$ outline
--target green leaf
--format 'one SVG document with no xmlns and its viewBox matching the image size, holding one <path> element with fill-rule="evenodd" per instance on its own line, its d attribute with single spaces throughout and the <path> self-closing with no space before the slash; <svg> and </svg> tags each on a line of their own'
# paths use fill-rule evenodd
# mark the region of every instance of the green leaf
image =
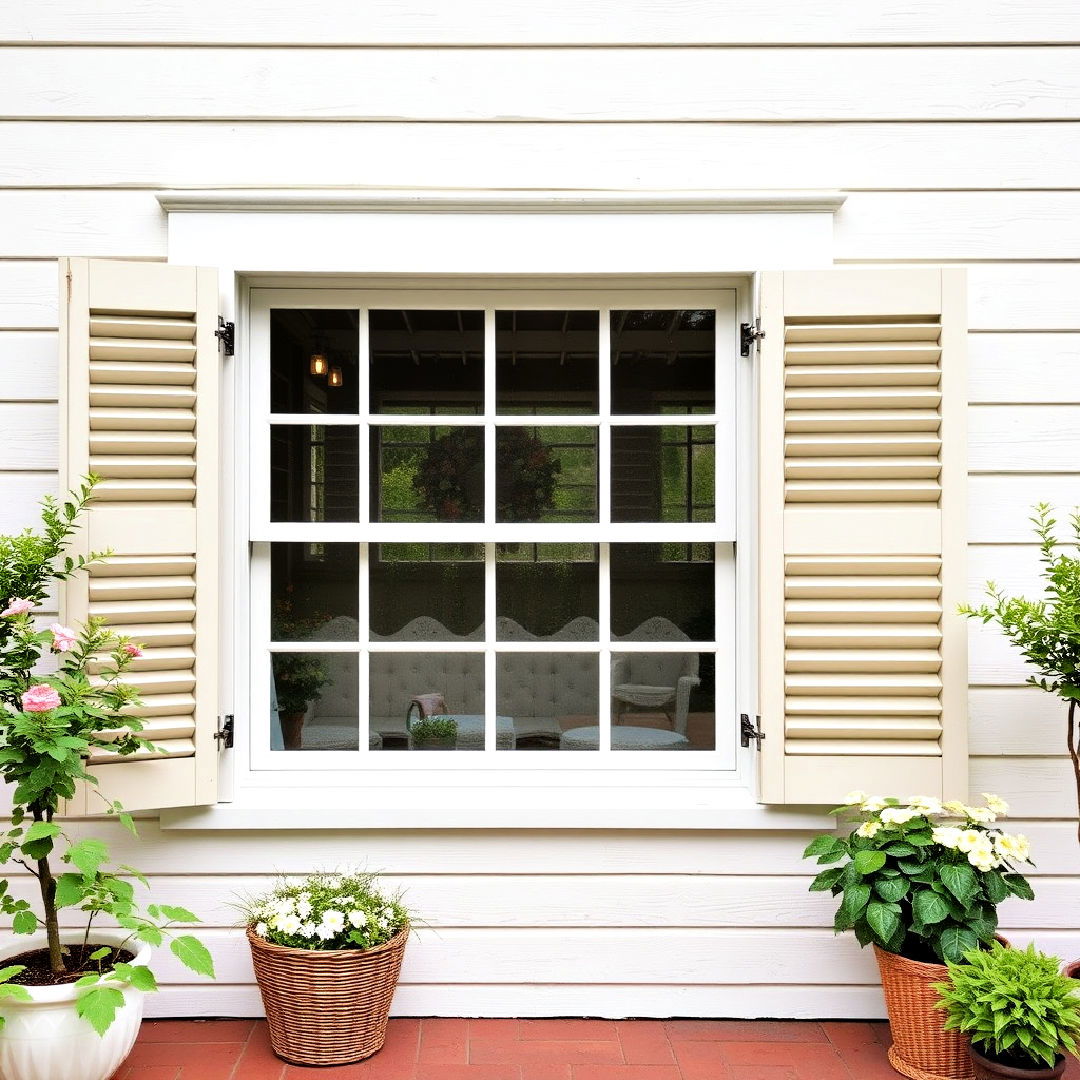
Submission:
<svg viewBox="0 0 1080 1080">
<path fill-rule="evenodd" d="M 158 906 L 162 914 L 170 921 L 188 923 L 198 923 L 202 921 L 197 916 L 186 908 L 171 905 L 159 904 Z"/>
<path fill-rule="evenodd" d="M 866 920 L 876 935 L 880 944 L 887 944 L 896 932 L 900 925 L 900 916 L 898 912 L 885 904 L 872 900 L 867 906 L 866 915 Z"/>
<path fill-rule="evenodd" d="M 112 951 L 110 947 L 103 947 L 93 951 L 89 956 L 89 960 L 100 960 L 110 956 Z"/>
<path fill-rule="evenodd" d="M 848 886 L 844 891 L 842 901 L 834 920 L 834 928 L 839 931 L 851 928 L 861 915 L 869 900 L 871 893 L 870 887 L 864 884 L 858 883 Z"/>
<path fill-rule="evenodd" d="M 91 838 L 86 838 L 71 846 L 66 855 L 66 860 L 76 866 L 86 878 L 91 878 L 97 873 L 98 869 L 108 858 L 108 849 L 102 841 Z"/>
<path fill-rule="evenodd" d="M 155 977 L 149 968 L 144 965 L 133 965 L 131 969 L 130 981 L 132 986 L 139 990 L 150 992 L 156 991 L 158 987 Z"/>
<path fill-rule="evenodd" d="M 56 880 L 56 886 L 55 901 L 57 908 L 69 907 L 81 903 L 86 895 L 86 888 L 80 874 L 66 873 L 59 876 Z"/>
<path fill-rule="evenodd" d="M 918 923 L 928 925 L 944 921 L 949 915 L 948 906 L 942 897 L 931 890 L 921 890 L 913 895 L 912 908 L 915 919 Z"/>
<path fill-rule="evenodd" d="M 1001 874 L 996 871 L 988 871 L 982 878 L 988 900 L 995 905 L 1002 903 L 1009 896 L 1009 889 Z"/>
<path fill-rule="evenodd" d="M 960 904 L 967 905 L 978 888 L 977 881 L 973 869 L 967 863 L 957 864 L 946 863 L 939 867 L 939 879 Z"/>
<path fill-rule="evenodd" d="M 22 1001 L 28 1001 L 32 1000 L 32 996 L 27 988 L 18 984 L 9 984 L 0 984 L 0 998 L 5 998 Z"/>
<path fill-rule="evenodd" d="M 833 851 L 838 847 L 842 845 L 842 841 L 836 836 L 831 834 L 824 834 L 817 837 L 807 846 L 803 853 L 803 857 L 807 858 L 829 853 Z"/>
<path fill-rule="evenodd" d="M 1030 885 L 1024 877 L 1020 874 L 1010 873 L 1003 876 L 1003 880 L 1010 892 L 1017 897 L 1027 900 L 1034 900 L 1034 893 Z"/>
<path fill-rule="evenodd" d="M 0 969 L 0 984 L 5 983 L 12 978 L 26 969 L 24 965 L 11 965 Z"/>
<path fill-rule="evenodd" d="M 196 938 L 190 935 L 184 935 L 174 939 L 171 944 L 171 951 L 183 964 L 196 973 L 204 975 L 211 978 L 215 977 L 212 957 L 206 947 Z"/>
<path fill-rule="evenodd" d="M 887 854 L 893 856 L 906 856 L 915 854 L 916 850 L 911 844 L 902 842 L 896 842 L 889 845 L 884 849 Z"/>
<path fill-rule="evenodd" d="M 907 894 L 910 888 L 909 882 L 901 876 L 889 878 L 881 878 L 875 881 L 874 889 L 884 901 L 893 902 L 897 901 Z"/>
<path fill-rule="evenodd" d="M 860 874 L 868 874 L 873 873 L 885 866 L 886 856 L 883 851 L 875 850 L 862 850 L 855 853 L 853 860 L 855 866 Z"/>
<path fill-rule="evenodd" d="M 37 930 L 38 924 L 38 920 L 35 914 L 28 910 L 20 910 L 14 915 L 12 926 L 13 931 L 18 934 L 32 934 Z"/>
<path fill-rule="evenodd" d="M 42 822 L 34 822 L 27 831 L 24 838 L 24 843 L 41 839 L 54 837 L 60 834 L 62 830 L 60 826 L 53 823 L 41 821 Z"/>
<path fill-rule="evenodd" d="M 154 925 L 146 923 L 137 927 L 134 932 L 136 937 L 152 946 L 157 947 L 161 945 L 164 939 L 162 932 Z"/>
<path fill-rule="evenodd" d="M 979 942 L 977 936 L 969 929 L 958 927 L 947 927 L 938 938 L 938 947 L 942 956 L 947 963 L 959 964 L 963 962 L 965 953 L 970 952 L 978 948 Z"/>
<path fill-rule="evenodd" d="M 123 994 L 116 987 L 98 986 L 79 994 L 76 1005 L 78 1015 L 87 1020 L 99 1035 L 103 1035 L 114 1022 L 118 1009 L 124 1006 Z"/>
<path fill-rule="evenodd" d="M 809 891 L 826 891 L 832 888 L 838 881 L 843 872 L 841 868 L 837 867 L 831 867 L 822 871 L 814 878 L 809 887 Z"/>
</svg>

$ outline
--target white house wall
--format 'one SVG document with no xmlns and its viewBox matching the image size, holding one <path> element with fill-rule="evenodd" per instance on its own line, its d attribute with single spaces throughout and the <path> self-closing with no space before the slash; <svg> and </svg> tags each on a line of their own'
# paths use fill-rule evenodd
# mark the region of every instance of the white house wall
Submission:
<svg viewBox="0 0 1080 1080">
<path fill-rule="evenodd" d="M 842 188 L 849 195 L 834 224 L 837 262 L 967 265 L 970 284 L 970 567 L 973 596 L 985 577 L 1032 589 L 1038 565 L 1025 518 L 1032 502 L 1080 503 L 1080 10 L 1072 1 L 890 4 L 766 0 L 753 4 L 553 0 L 545 5 L 323 0 L 324 20 L 282 0 L 94 3 L 16 0 L 0 16 L 0 529 L 30 523 L 37 499 L 57 486 L 57 257 L 62 254 L 165 258 L 167 225 L 154 191 L 189 187 Z M 137 848 L 118 833 L 120 859 L 148 869 L 162 896 L 205 913 L 222 978 L 196 990 L 180 970 L 165 967 L 167 990 L 149 1005 L 159 1015 L 251 1014 L 258 1010 L 248 959 L 226 901 L 272 876 L 363 859 L 403 886 L 428 925 L 411 949 L 396 1007 L 398 1013 L 875 1016 L 883 1011 L 871 957 L 831 935 L 829 899 L 804 892 L 810 875 L 798 858 L 807 834 L 663 832 L 319 832 L 161 832 L 148 820 Z M 1056 703 L 1023 686 L 1025 671 L 995 632 L 971 628 L 971 787 L 1008 798 L 1037 852 L 1037 902 L 1005 907 L 1008 936 L 1080 956 L 1074 797 Z"/>
</svg>

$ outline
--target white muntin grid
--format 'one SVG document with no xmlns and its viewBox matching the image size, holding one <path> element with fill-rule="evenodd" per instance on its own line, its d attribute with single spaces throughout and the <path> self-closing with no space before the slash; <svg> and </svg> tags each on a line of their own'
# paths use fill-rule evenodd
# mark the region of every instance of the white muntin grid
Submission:
<svg viewBox="0 0 1080 1080">
<path fill-rule="evenodd" d="M 255 290 L 251 293 L 250 542 L 251 768 L 258 770 L 336 771 L 362 769 L 595 770 L 603 759 L 623 770 L 735 768 L 735 546 L 737 365 L 735 290 L 475 291 Z M 482 427 L 485 453 L 484 522 L 424 524 L 425 543 L 481 544 L 484 554 L 484 640 L 471 641 L 369 641 L 369 561 L 373 544 L 417 542 L 416 522 L 276 522 L 270 520 L 270 430 L 273 425 L 356 427 L 358 444 L 357 497 L 361 516 L 369 517 L 370 431 L 375 426 Z M 484 311 L 484 410 L 482 414 L 381 414 L 369 412 L 369 311 L 383 309 Z M 366 735 L 370 653 L 482 653 L 485 679 L 485 750 L 467 753 L 368 751 Z M 610 312 L 614 310 L 690 310 L 716 310 L 715 412 L 611 415 Z M 530 309 L 599 311 L 599 389 L 597 414 L 538 415 L 496 414 L 495 312 Z M 610 667 L 612 655 L 635 653 L 715 653 L 715 751 L 611 751 Z M 610 632 L 611 543 L 710 543 L 714 556 L 716 640 L 651 642 L 613 639 Z M 500 653 L 589 654 L 597 656 L 600 745 L 596 752 L 502 751 L 495 750 L 497 657 Z M 600 632 L 597 641 L 496 641 L 498 544 L 521 543 L 593 543 L 598 554 Z M 612 427 L 703 427 L 714 427 L 715 522 L 613 523 L 610 457 Z M 497 428 L 554 426 L 591 428 L 596 432 L 598 521 L 594 523 L 502 523 L 495 521 L 495 441 Z M 273 414 L 270 409 L 269 377 L 270 313 L 274 308 L 351 309 L 358 311 L 358 412 L 353 414 Z M 273 542 L 356 543 L 358 552 L 357 641 L 274 642 L 270 632 L 270 550 Z M 358 751 L 271 751 L 270 747 L 271 654 L 284 652 L 352 654 L 358 656 Z"/>
</svg>

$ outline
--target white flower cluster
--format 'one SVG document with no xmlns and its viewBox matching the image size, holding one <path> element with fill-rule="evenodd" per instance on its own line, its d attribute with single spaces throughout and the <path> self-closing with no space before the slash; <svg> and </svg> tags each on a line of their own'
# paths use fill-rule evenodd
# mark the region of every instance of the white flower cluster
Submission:
<svg viewBox="0 0 1080 1080">
<path fill-rule="evenodd" d="M 972 866 L 983 871 L 993 870 L 1014 861 L 1027 861 L 1030 851 L 1027 837 L 985 828 L 1009 812 L 1008 804 L 996 795 L 984 792 L 985 807 L 970 806 L 957 800 L 944 802 L 929 796 L 911 796 L 901 804 L 898 800 L 869 795 L 862 791 L 852 791 L 843 799 L 843 805 L 875 816 L 861 824 L 856 830 L 856 835 L 873 839 L 881 830 L 904 825 L 916 818 L 926 819 L 932 826 L 933 843 L 964 853 Z M 933 824 L 932 818 L 960 819 L 962 824 Z"/>
</svg>

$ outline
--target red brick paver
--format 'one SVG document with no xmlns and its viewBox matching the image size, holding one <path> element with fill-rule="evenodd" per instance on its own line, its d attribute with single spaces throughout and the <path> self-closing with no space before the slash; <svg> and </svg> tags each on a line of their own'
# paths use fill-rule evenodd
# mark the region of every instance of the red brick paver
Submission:
<svg viewBox="0 0 1080 1080">
<path fill-rule="evenodd" d="M 883 1023 L 691 1020 L 475 1020 L 471 1019 L 392 1019 L 385 1049 L 367 1062 L 331 1068 L 304 1068 L 286 1064 L 272 1054 L 264 1021 L 146 1021 L 133 1052 L 112 1080 L 467 1080 L 894 1080 L 897 1075 L 887 1063 L 888 1028 Z M 1071 1061 L 1066 1080 L 1080 1080 L 1080 1068 Z"/>
</svg>

